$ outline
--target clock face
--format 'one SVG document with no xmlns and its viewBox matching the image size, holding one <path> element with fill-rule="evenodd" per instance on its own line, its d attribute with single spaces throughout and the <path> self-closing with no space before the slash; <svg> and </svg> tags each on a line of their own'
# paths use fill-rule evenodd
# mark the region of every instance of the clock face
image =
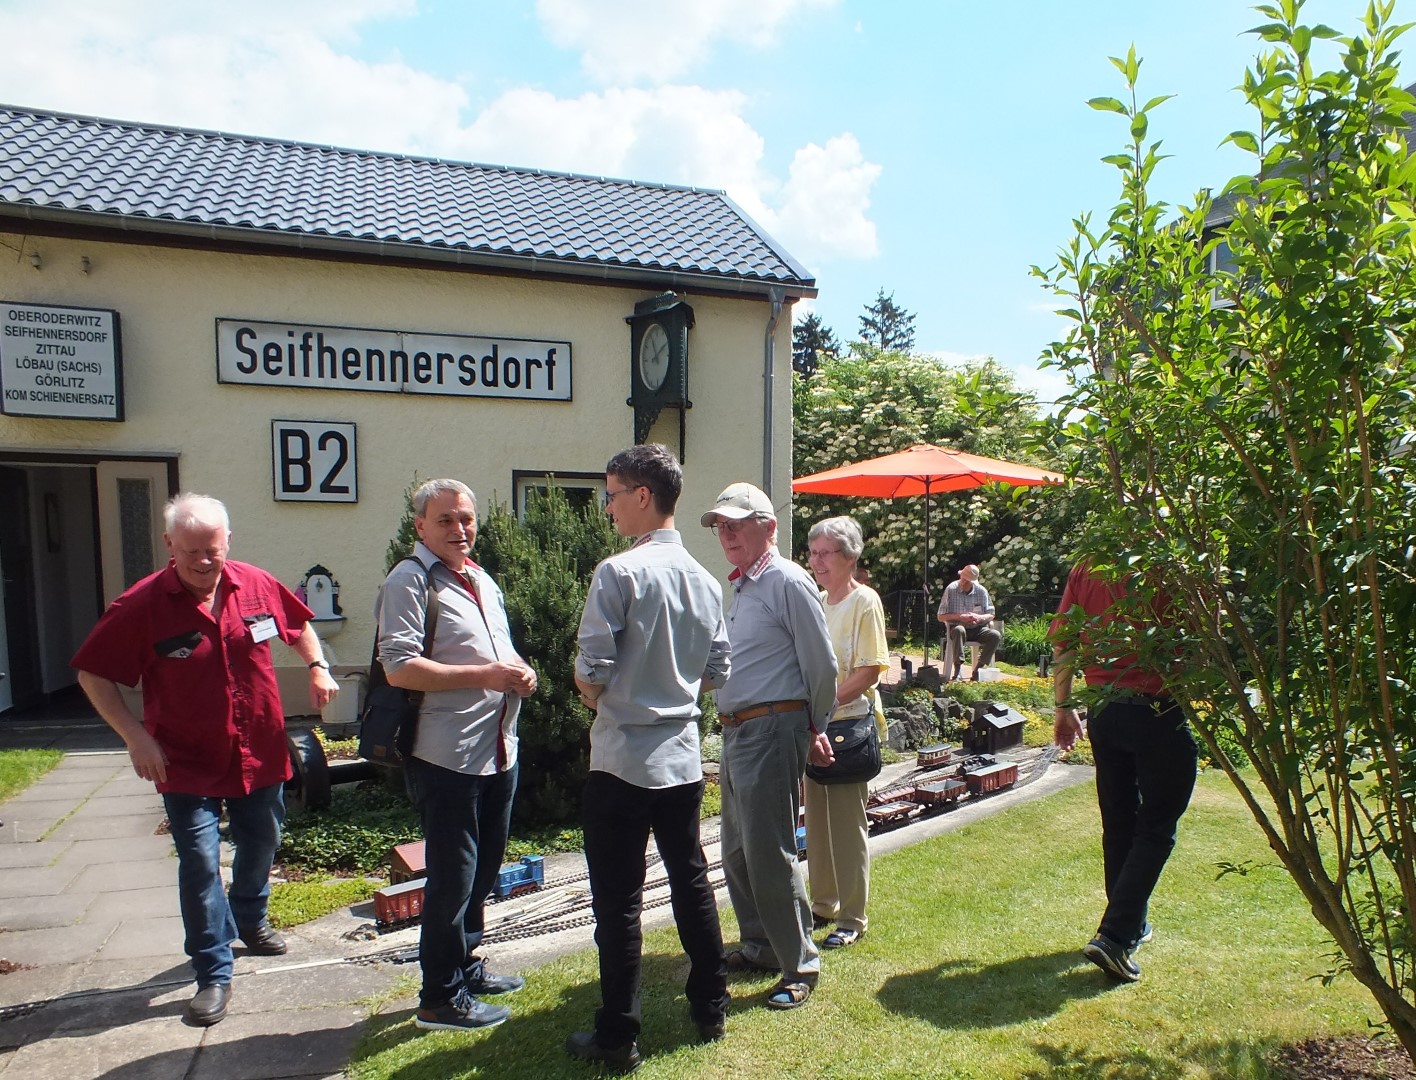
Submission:
<svg viewBox="0 0 1416 1080">
<path fill-rule="evenodd" d="M 668 373 L 670 358 L 670 344 L 668 335 L 661 323 L 654 322 L 649 324 L 641 339 L 638 357 L 640 379 L 647 388 L 652 391 L 658 390 L 663 384 Z"/>
</svg>

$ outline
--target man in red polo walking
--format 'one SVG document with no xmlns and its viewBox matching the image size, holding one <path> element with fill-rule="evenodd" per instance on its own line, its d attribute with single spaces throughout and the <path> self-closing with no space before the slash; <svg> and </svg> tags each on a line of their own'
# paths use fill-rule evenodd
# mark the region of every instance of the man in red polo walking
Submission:
<svg viewBox="0 0 1416 1080">
<path fill-rule="evenodd" d="M 276 638 L 291 646 L 308 667 L 310 704 L 317 711 L 338 691 L 309 620 L 313 613 L 274 577 L 257 567 L 227 559 L 231 533 L 226 509 L 218 500 L 182 493 L 166 505 L 164 541 L 172 561 L 119 596 L 99 620 L 71 662 L 94 708 L 125 741 L 136 774 L 155 783 L 162 796 L 179 862 L 179 896 L 187 949 L 199 989 L 186 1010 L 189 1021 L 203 1027 L 220 1022 L 227 1012 L 233 967 L 232 941 L 239 937 L 251 953 L 274 956 L 286 952 L 285 940 L 266 922 L 270 872 L 284 817 L 283 786 L 290 773 L 284 715 L 268 642 Z M 224 803 L 236 851 L 229 893 L 222 888 L 218 828 Z M 143 684 L 143 720 L 132 715 L 118 685 L 133 686 Z"/>
</svg>

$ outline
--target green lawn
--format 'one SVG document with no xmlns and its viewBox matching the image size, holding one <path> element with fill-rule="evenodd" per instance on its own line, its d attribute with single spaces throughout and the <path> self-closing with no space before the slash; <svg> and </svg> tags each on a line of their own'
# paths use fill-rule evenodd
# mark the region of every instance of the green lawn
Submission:
<svg viewBox="0 0 1416 1080">
<path fill-rule="evenodd" d="M 762 1007 L 771 977 L 734 979 L 728 1039 L 710 1047 L 695 1044 L 680 988 L 687 969 L 672 928 L 647 936 L 641 1077 L 822 1077 L 1135 1078 L 1271 1077 L 1264 1055 L 1283 1043 L 1333 1033 L 1364 1033 L 1375 1012 L 1365 993 L 1347 976 L 1326 988 L 1314 976 L 1324 971 L 1329 947 L 1222 774 L 1204 776 L 1152 908 L 1156 939 L 1141 951 L 1144 980 L 1135 986 L 1113 986 L 1078 953 L 1095 928 L 1102 901 L 1097 815 L 1091 785 L 1074 788 L 876 861 L 874 869 L 871 931 L 857 947 L 828 955 L 819 989 L 805 1007 L 786 1014 Z M 598 1000 L 594 953 L 585 951 L 528 973 L 528 987 L 509 1000 L 514 1018 L 495 1030 L 477 1034 L 416 1032 L 405 997 L 371 1025 L 350 1072 L 358 1080 L 466 1077 L 594 1078 L 596 1069 L 570 1060 L 561 1047 L 568 1032 L 589 1026 Z M 1216 863 L 1247 860 L 1262 868 L 1216 880 Z M 736 928 L 725 912 L 728 940 Z"/>
<path fill-rule="evenodd" d="M 19 794 L 56 766 L 64 758 L 61 751 L 47 748 L 0 751 L 0 804 Z"/>
</svg>

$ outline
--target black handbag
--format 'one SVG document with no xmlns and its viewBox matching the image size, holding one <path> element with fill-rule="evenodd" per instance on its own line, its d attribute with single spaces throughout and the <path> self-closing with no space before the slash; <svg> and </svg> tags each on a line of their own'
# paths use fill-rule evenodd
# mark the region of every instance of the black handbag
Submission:
<svg viewBox="0 0 1416 1080">
<path fill-rule="evenodd" d="M 831 765 L 822 767 L 808 763 L 805 770 L 808 778 L 823 785 L 857 783 L 871 780 L 879 774 L 882 768 L 881 749 L 876 719 L 872 712 L 860 717 L 830 721 L 825 733 L 835 758 Z"/>
<path fill-rule="evenodd" d="M 424 695 L 422 691 L 412 691 L 390 685 L 378 656 L 378 631 L 376 627 L 374 644 L 369 669 L 369 681 L 360 718 L 358 752 L 361 757 L 378 764 L 394 767 L 400 766 L 413 748 L 418 716 Z M 438 596 L 427 570 L 418 559 L 410 557 L 402 561 L 412 561 L 423 571 L 427 588 L 422 656 L 430 655 L 434 642 L 439 605 Z"/>
</svg>

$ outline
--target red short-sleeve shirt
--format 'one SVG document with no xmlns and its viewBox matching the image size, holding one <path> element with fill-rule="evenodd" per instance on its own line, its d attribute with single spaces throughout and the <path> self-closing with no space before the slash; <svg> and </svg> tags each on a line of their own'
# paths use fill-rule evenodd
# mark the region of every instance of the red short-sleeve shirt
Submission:
<svg viewBox="0 0 1416 1080">
<path fill-rule="evenodd" d="M 1061 616 L 1076 606 L 1080 606 L 1088 615 L 1100 618 L 1103 625 L 1113 621 L 1110 614 L 1116 603 L 1127 595 L 1126 583 L 1107 581 L 1098 576 L 1085 564 L 1079 564 L 1070 572 L 1058 610 L 1058 617 L 1051 623 L 1049 634 L 1055 638 L 1063 625 Z M 1117 656 L 1104 664 L 1093 664 L 1084 668 L 1085 682 L 1091 686 L 1109 685 L 1139 694 L 1160 694 L 1164 688 L 1164 680 L 1160 674 L 1137 666 L 1139 657 L 1134 652 Z"/>
<path fill-rule="evenodd" d="M 145 728 L 156 739 L 168 759 L 167 780 L 157 790 L 213 797 L 240 796 L 290 777 L 283 711 L 268 640 L 256 642 L 251 629 L 268 617 L 274 620 L 278 638 L 290 645 L 298 639 L 313 612 L 271 575 L 252 565 L 228 560 L 223 566 L 219 618 L 208 612 L 182 585 L 172 565 L 136 583 L 110 605 L 70 662 L 73 667 L 130 687 L 143 682 Z"/>
</svg>

